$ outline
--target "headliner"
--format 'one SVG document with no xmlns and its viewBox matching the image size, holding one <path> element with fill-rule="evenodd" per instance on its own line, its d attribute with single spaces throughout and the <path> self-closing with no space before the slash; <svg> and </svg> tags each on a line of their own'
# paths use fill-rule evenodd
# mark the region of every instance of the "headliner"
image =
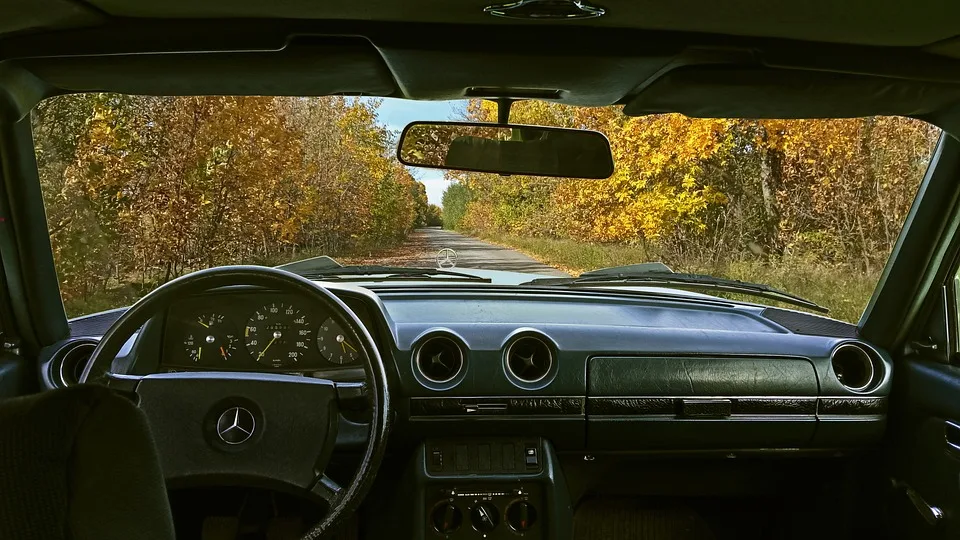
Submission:
<svg viewBox="0 0 960 540">
<path fill-rule="evenodd" d="M 522 23 L 491 17 L 481 11 L 487 0 L 356 0 L 351 2 L 218 0 L 0 0 L 0 111 L 22 116 L 41 98 L 63 92 L 106 91 L 156 95 L 227 94 L 309 95 L 356 94 L 426 99 L 503 96 L 545 98 L 577 105 L 627 104 L 628 114 L 676 111 L 695 116 L 853 116 L 867 114 L 902 114 L 927 118 L 952 110 L 960 97 L 960 3 L 940 0 L 812 0 L 791 2 L 763 0 L 596 0 L 609 14 L 596 20 Z"/>
<path fill-rule="evenodd" d="M 707 33 L 872 45 L 911 46 L 926 45 L 960 35 L 960 6 L 955 2 L 939 0 L 799 0 L 795 1 L 773 0 L 597 0 L 608 11 L 606 16 L 577 23 L 592 26 Z M 156 1 L 131 0 L 0 0 L 0 12 L 7 14 L 0 22 L 0 33 L 46 28 L 91 25 L 110 17 L 156 18 L 160 19 L 231 18 L 395 21 L 458 24 L 512 24 L 509 20 L 493 18 L 483 13 L 483 7 L 496 2 L 489 0 L 355 0 L 344 2 L 325 2 L 313 0 L 172 0 Z"/>
</svg>

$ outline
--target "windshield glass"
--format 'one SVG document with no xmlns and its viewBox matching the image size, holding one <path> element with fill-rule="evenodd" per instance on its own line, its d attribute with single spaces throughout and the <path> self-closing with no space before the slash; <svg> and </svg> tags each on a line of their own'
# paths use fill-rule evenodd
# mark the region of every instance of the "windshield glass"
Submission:
<svg viewBox="0 0 960 540">
<path fill-rule="evenodd" d="M 675 272 L 706 274 L 770 285 L 829 308 L 831 317 L 856 322 L 870 298 L 902 226 L 941 132 L 922 121 L 895 117 L 824 120 L 693 119 L 675 114 L 630 118 L 618 107 L 580 108 L 535 101 L 514 103 L 510 122 L 598 130 L 610 139 L 617 169 L 607 180 L 554 179 L 407 168 L 395 159 L 397 137 L 406 123 L 416 120 L 496 120 L 496 107 L 488 101 L 416 102 L 395 99 L 248 97 L 157 97 L 87 94 L 50 98 L 35 108 L 33 122 L 37 159 L 62 294 L 69 317 L 126 305 L 169 279 L 203 268 L 231 264 L 280 265 L 326 255 L 345 265 L 478 268 L 538 274 L 504 281 L 517 284 L 537 277 L 573 275 L 610 266 L 660 261 Z"/>
</svg>

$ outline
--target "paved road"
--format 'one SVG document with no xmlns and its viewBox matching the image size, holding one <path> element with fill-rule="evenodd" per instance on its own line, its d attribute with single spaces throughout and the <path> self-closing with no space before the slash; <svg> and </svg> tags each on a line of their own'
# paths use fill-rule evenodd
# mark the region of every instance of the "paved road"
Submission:
<svg viewBox="0 0 960 540">
<path fill-rule="evenodd" d="M 569 278 L 569 275 L 554 268 L 539 262 L 524 254 L 508 248 L 496 245 L 454 232 L 437 228 L 423 228 L 414 232 L 409 242 L 427 251 L 416 262 L 417 266 L 436 267 L 436 253 L 443 248 L 454 249 L 458 255 L 457 267 L 536 273 Z"/>
</svg>

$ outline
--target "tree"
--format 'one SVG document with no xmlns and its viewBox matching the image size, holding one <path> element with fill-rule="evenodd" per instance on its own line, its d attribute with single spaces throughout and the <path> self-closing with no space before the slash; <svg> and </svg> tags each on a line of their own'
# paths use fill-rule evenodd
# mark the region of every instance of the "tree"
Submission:
<svg viewBox="0 0 960 540">
<path fill-rule="evenodd" d="M 442 227 L 443 223 L 442 215 L 442 211 L 440 207 L 430 203 L 427 209 L 426 226 L 431 227 Z"/>
<path fill-rule="evenodd" d="M 204 97 L 156 97 L 91 94 L 59 97 L 44 101 L 35 112 L 34 125 L 38 163 L 62 291 L 69 307 L 73 301 L 100 297 L 110 291 L 135 287 L 127 297 L 189 271 L 214 265 L 241 263 L 275 264 L 307 253 L 336 255 L 387 248 L 403 241 L 418 219 L 426 223 L 426 191 L 390 154 L 389 130 L 376 119 L 379 101 L 344 98 Z"/>
<path fill-rule="evenodd" d="M 563 180 L 457 172 L 447 173 L 455 182 L 444 196 L 444 222 L 448 227 L 604 243 L 643 244 L 674 265 L 696 267 L 745 258 L 807 257 L 834 264 L 850 264 L 865 272 L 877 272 L 892 248 L 940 130 L 915 119 L 881 117 L 825 120 L 692 119 L 677 114 L 625 117 L 617 107 L 578 108 L 545 102 L 524 101 L 514 104 L 511 116 L 513 122 L 599 130 L 609 138 L 617 167 L 609 180 Z M 497 108 L 489 102 L 473 101 L 462 112 L 466 120 L 495 121 Z"/>
</svg>

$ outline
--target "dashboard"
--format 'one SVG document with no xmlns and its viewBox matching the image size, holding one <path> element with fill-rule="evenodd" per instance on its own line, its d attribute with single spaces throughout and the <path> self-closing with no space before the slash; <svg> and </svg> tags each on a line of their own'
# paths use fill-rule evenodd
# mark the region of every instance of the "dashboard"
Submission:
<svg viewBox="0 0 960 540">
<path fill-rule="evenodd" d="M 857 338 L 855 326 L 808 314 L 712 299 L 671 299 L 604 291 L 558 291 L 476 286 L 433 287 L 333 284 L 328 288 L 350 307 L 373 337 L 386 364 L 399 437 L 415 441 L 431 437 L 513 433 L 544 437 L 561 450 L 621 451 L 728 450 L 775 451 L 779 449 L 831 450 L 871 445 L 883 437 L 893 364 L 886 353 Z M 129 373 L 142 374 L 175 371 L 255 371 L 288 373 L 340 381 L 360 381 L 364 377 L 358 348 L 322 309 L 295 296 L 256 288 L 229 288 L 183 298 L 143 329 L 132 348 L 140 352 Z M 71 320 L 72 344 L 94 342 L 122 310 Z M 45 379 L 57 386 L 56 373 L 70 372 L 68 346 L 61 344 L 43 366 Z"/>
<path fill-rule="evenodd" d="M 815 457 L 819 462 L 856 454 L 878 443 L 885 433 L 893 364 L 888 353 L 859 338 L 853 325 L 799 312 L 707 298 L 682 298 L 592 290 L 567 291 L 480 285 L 433 286 L 337 283 L 326 287 L 355 312 L 384 360 L 394 417 L 390 450 L 414 457 L 397 466 L 414 483 L 386 482 L 395 491 L 385 524 L 407 520 L 415 538 L 438 539 L 565 538 L 573 519 L 571 502 L 581 490 L 623 485 L 623 478 L 655 455 L 670 473 L 655 487 L 645 472 L 637 488 L 673 493 L 678 485 L 695 490 L 701 479 L 712 487 L 730 485 L 731 492 L 770 473 L 766 464 L 749 459 L 731 466 L 731 457 Z M 330 313 L 300 297 L 252 287 L 233 287 L 182 298 L 145 325 L 114 361 L 113 370 L 138 375 L 179 371 L 209 371 L 226 380 L 249 371 L 291 374 L 333 381 L 354 389 L 365 375 L 359 349 L 332 320 Z M 47 349 L 39 373 L 49 387 L 70 386 L 106 329 L 125 311 L 121 309 L 70 320 L 71 338 Z M 339 411 L 336 446 L 344 450 L 364 448 L 370 412 L 359 408 Z M 698 481 L 684 481 L 691 455 L 710 460 L 714 468 L 697 468 Z M 576 490 L 568 490 L 564 474 L 579 479 Z M 766 494 L 766 482 L 757 481 L 757 492 Z"/>
</svg>

